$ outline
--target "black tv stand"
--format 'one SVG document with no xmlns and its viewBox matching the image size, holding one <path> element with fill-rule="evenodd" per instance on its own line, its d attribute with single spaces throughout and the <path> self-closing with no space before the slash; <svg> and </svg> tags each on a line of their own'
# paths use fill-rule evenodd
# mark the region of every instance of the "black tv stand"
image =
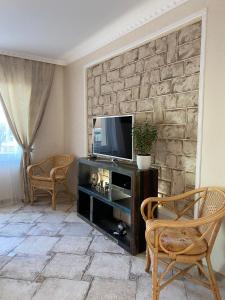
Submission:
<svg viewBox="0 0 225 300">
<path fill-rule="evenodd" d="M 145 224 L 140 213 L 140 206 L 142 201 L 149 196 L 157 196 L 158 190 L 158 170 L 152 168 L 146 171 L 138 170 L 135 164 L 131 164 L 119 162 L 118 165 L 108 160 L 99 159 L 93 160 L 85 158 L 81 158 L 78 162 L 79 177 L 78 192 L 77 211 L 79 216 L 87 222 L 108 236 L 115 241 L 128 252 L 134 255 L 145 250 Z M 126 229 L 124 234 L 114 234 L 119 231 L 121 223 L 125 223 Z M 99 182 L 97 185 L 94 179 L 94 185 L 91 181 L 91 176 L 97 177 Z"/>
</svg>

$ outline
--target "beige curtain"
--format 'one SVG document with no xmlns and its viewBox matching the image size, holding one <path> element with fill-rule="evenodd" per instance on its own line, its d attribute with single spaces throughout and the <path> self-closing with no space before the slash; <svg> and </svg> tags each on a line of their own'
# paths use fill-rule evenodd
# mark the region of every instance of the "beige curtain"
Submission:
<svg viewBox="0 0 225 300">
<path fill-rule="evenodd" d="M 55 66 L 51 64 L 12 57 L 0 55 L 0 97 L 9 125 L 17 141 L 23 150 L 22 170 L 25 201 L 29 201 L 29 193 L 27 173 L 26 171 L 27 167 L 31 162 L 31 158 L 32 146 L 41 123 L 49 96 L 53 78 Z"/>
</svg>

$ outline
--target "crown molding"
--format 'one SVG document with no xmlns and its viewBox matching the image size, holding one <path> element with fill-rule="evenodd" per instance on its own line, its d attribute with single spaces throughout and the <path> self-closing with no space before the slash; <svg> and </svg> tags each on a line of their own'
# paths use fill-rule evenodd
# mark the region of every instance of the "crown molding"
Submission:
<svg viewBox="0 0 225 300">
<path fill-rule="evenodd" d="M 62 58 L 65 64 L 69 64 L 103 47 L 121 37 L 155 19 L 170 11 L 179 6 L 189 1 L 190 0 L 172 0 L 168 3 L 159 7 L 155 7 L 155 9 L 152 9 L 150 1 L 146 4 L 144 9 L 142 11 L 142 16 L 140 13 L 138 19 L 134 14 L 131 22 L 129 15 L 127 18 L 119 20 L 107 27 L 102 31 L 97 33 L 93 36 L 63 55 Z M 126 26 L 120 26 L 122 20 Z"/>
<path fill-rule="evenodd" d="M 3 55 L 15 57 L 25 59 L 37 61 L 48 63 L 65 66 L 66 64 L 66 62 L 65 61 L 61 59 L 47 58 L 39 56 L 26 53 L 23 53 L 14 51 L 6 50 L 1 50 L 0 48 L 0 55 Z"/>
</svg>

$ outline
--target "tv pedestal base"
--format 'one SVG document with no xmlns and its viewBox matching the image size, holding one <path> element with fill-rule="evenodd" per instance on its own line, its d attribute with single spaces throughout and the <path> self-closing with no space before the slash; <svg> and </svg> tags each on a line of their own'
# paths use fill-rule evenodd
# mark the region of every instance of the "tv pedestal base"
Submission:
<svg viewBox="0 0 225 300">
<path fill-rule="evenodd" d="M 138 170 L 136 164 L 120 163 L 116 164 L 110 161 L 99 159 L 93 160 L 86 158 L 81 158 L 78 162 L 78 179 L 79 177 L 78 189 L 77 214 L 84 220 L 102 232 L 113 240 L 130 253 L 134 255 L 145 250 L 145 223 L 142 218 L 140 211 L 140 206 L 143 200 L 148 197 L 156 197 L 158 193 L 158 170 L 153 168 L 149 170 Z M 122 222 L 125 227 L 125 234 L 120 234 L 119 228 Z"/>
</svg>

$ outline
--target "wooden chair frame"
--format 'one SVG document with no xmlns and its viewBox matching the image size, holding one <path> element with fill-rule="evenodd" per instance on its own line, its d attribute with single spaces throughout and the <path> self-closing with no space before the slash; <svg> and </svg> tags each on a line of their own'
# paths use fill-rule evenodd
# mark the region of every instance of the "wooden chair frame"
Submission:
<svg viewBox="0 0 225 300">
<path fill-rule="evenodd" d="M 210 256 L 212 251 L 213 246 L 221 224 L 222 219 L 225 215 L 225 192 L 224 188 L 214 187 L 196 189 L 176 196 L 161 198 L 156 197 L 152 198 L 148 198 L 144 200 L 141 206 L 141 213 L 146 223 L 146 240 L 147 244 L 146 251 L 146 272 L 149 271 L 151 264 L 151 255 L 153 260 L 152 275 L 152 300 L 159 300 L 160 291 L 174 280 L 182 276 L 195 283 L 203 286 L 211 290 L 216 300 L 221 300 L 220 294 L 212 267 Z M 165 248 L 162 243 L 161 237 L 163 233 L 163 228 L 194 228 L 198 230 L 201 228 L 201 234 L 197 240 L 187 247 L 179 251 L 171 251 Z M 154 219 L 154 212 L 159 205 L 167 205 L 175 201 L 180 201 L 192 197 L 194 199 L 185 207 L 179 212 L 175 207 L 172 211 L 176 216 L 174 220 Z M 214 193 L 221 196 L 223 200 L 216 211 L 206 216 L 201 217 L 207 197 L 208 192 Z M 198 245 L 199 241 L 207 241 L 207 251 L 198 255 L 190 255 L 189 251 Z M 189 209 L 193 209 L 195 204 L 199 204 L 199 218 L 193 219 L 182 219 Z M 196 265 L 200 275 L 204 275 L 205 279 L 199 278 L 195 278 L 188 273 Z M 158 274 L 158 262 L 160 261 L 166 265 L 165 269 L 159 277 Z M 188 265 L 185 269 L 181 269 L 175 266 L 177 263 L 183 263 Z M 165 277 L 172 270 L 177 272 L 165 281 Z M 206 259 L 208 270 L 203 267 L 202 259 Z M 154 234 L 154 243 L 152 243 L 151 234 Z"/>
<path fill-rule="evenodd" d="M 68 171 L 74 160 L 74 155 L 56 155 L 48 158 L 38 163 L 28 166 L 27 171 L 29 180 L 30 188 L 30 195 L 31 205 L 34 201 L 35 190 L 44 190 L 50 194 L 52 198 L 52 207 L 55 211 L 56 207 L 56 197 L 59 192 L 57 189 L 60 185 L 63 185 L 67 194 L 69 194 L 72 200 L 73 195 L 69 190 L 67 183 L 67 175 Z M 53 166 L 49 171 L 49 167 L 47 171 L 47 166 L 51 165 Z M 60 166 L 59 164 L 60 161 Z"/>
</svg>

